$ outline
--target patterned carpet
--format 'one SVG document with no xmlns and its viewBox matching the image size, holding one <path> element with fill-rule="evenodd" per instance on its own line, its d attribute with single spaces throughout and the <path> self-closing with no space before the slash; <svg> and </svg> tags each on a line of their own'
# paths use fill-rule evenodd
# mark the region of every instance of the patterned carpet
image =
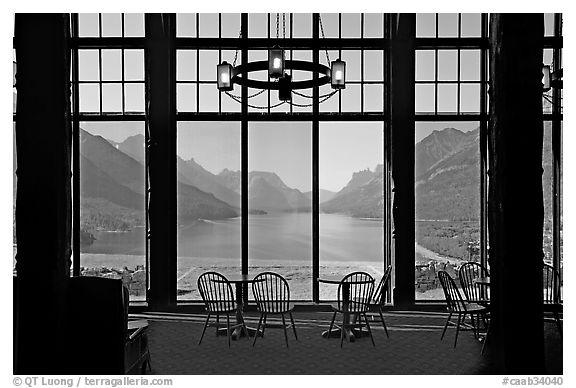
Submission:
<svg viewBox="0 0 576 388">
<path fill-rule="evenodd" d="M 371 323 L 376 347 L 373 347 L 369 338 L 361 338 L 352 343 L 345 341 L 342 349 L 339 338 L 324 339 L 320 334 L 329 327 L 331 313 L 321 312 L 294 313 L 299 341 L 295 340 L 292 331 L 288 331 L 289 348 L 286 347 L 283 330 L 279 328 L 266 328 L 265 337 L 258 339 L 255 347 L 245 338 L 233 341 L 228 349 L 226 336 L 215 336 L 215 327 L 209 327 L 201 345 L 197 345 L 206 316 L 201 314 L 162 314 L 140 315 L 136 317 L 150 319 L 149 338 L 153 374 L 170 375 L 215 374 L 339 374 L 448 375 L 493 374 L 494 369 L 487 357 L 481 355 L 482 343 L 476 340 L 471 331 L 464 331 L 459 334 L 457 348 L 452 347 L 456 328 L 450 326 L 443 341 L 439 339 L 447 315 L 442 313 L 402 312 L 387 312 L 385 316 L 390 338 L 386 337 L 383 327 L 377 322 Z M 546 336 L 547 367 L 550 374 L 562 374 L 562 342 L 553 323 L 546 323 Z M 246 319 L 248 326 L 257 327 L 258 314 L 248 313 Z"/>
</svg>

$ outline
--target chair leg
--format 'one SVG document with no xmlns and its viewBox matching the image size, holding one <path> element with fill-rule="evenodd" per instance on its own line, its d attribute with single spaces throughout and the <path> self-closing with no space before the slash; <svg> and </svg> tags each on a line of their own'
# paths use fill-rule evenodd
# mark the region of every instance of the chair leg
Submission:
<svg viewBox="0 0 576 388">
<path fill-rule="evenodd" d="M 216 314 L 216 336 L 218 336 L 219 331 L 220 327 L 219 318 L 219 314 Z"/>
<path fill-rule="evenodd" d="M 375 343 L 374 341 L 372 332 L 368 321 L 366 313 L 363 314 L 365 320 L 368 331 L 373 345 L 375 348 Z"/>
<path fill-rule="evenodd" d="M 335 321 L 336 316 L 336 312 L 334 312 L 329 328 L 327 338 L 330 338 L 332 329 Z"/>
<path fill-rule="evenodd" d="M 262 329 L 262 337 L 264 337 L 265 329 L 266 329 L 267 315 L 268 314 L 264 313 L 264 317 Z"/>
<path fill-rule="evenodd" d="M 388 339 L 389 337 L 386 324 L 385 323 L 385 322 L 382 310 L 380 309 L 379 308 L 379 313 L 382 323 L 383 326 L 387 337 Z"/>
<path fill-rule="evenodd" d="M 298 340 L 296 329 L 293 317 L 292 312 L 289 312 L 289 314 L 293 330 L 295 337 L 296 340 Z"/>
<path fill-rule="evenodd" d="M 255 335 L 254 337 L 255 337 L 252 345 L 254 346 L 259 335 L 259 332 L 261 325 L 263 319 L 264 313 L 261 313 L 260 316 L 258 324 Z"/>
<path fill-rule="evenodd" d="M 212 314 L 208 313 L 203 329 L 201 337 L 198 343 L 198 345 L 200 345 L 204 336 L 206 329 L 211 315 Z"/>
<path fill-rule="evenodd" d="M 488 322 L 488 325 L 486 329 L 486 336 L 485 334 L 483 345 L 481 351 L 481 355 L 483 355 L 485 350 L 486 345 L 488 341 L 490 330 L 490 322 Z"/>
<path fill-rule="evenodd" d="M 452 316 L 452 312 L 450 312 L 442 333 L 441 340 L 443 340 L 443 338 L 447 329 L 449 323 Z"/>
<path fill-rule="evenodd" d="M 284 332 L 285 340 L 287 347 L 289 347 L 288 343 L 288 339 L 286 325 L 284 314 L 284 313 L 281 314 L 283 327 Z"/>
<path fill-rule="evenodd" d="M 459 312 L 458 316 L 456 332 L 454 344 L 454 348 L 456 347 L 459 331 L 462 318 L 462 316 Z"/>
<path fill-rule="evenodd" d="M 229 312 L 226 313 L 227 317 L 227 333 L 228 345 L 230 348 L 231 341 L 230 324 L 230 319 Z"/>
<path fill-rule="evenodd" d="M 340 345 L 341 349 L 343 346 L 343 342 L 345 326 L 344 319 L 343 319 L 342 323 L 341 332 L 341 336 L 340 340 L 341 339 Z"/>
</svg>

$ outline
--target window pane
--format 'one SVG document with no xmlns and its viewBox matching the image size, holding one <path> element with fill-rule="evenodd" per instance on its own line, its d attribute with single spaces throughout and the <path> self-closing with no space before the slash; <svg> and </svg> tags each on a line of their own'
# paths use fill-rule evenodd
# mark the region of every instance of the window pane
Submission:
<svg viewBox="0 0 576 388">
<path fill-rule="evenodd" d="M 122 37 L 122 19 L 121 14 L 117 13 L 101 13 L 102 23 L 102 37 Z"/>
<path fill-rule="evenodd" d="M 176 23 L 177 37 L 196 37 L 196 13 L 176 13 Z"/>
<path fill-rule="evenodd" d="M 368 50 L 364 52 L 364 80 L 369 81 L 383 81 L 383 51 L 379 50 Z"/>
<path fill-rule="evenodd" d="M 461 97 L 460 108 L 461 112 L 474 113 L 480 113 L 480 84 L 461 84 L 461 90 L 460 99 Z"/>
<path fill-rule="evenodd" d="M 177 112 L 197 112 L 197 84 L 177 84 Z"/>
<path fill-rule="evenodd" d="M 545 13 L 544 16 L 544 27 L 545 31 L 544 35 L 547 36 L 554 36 L 554 14 L 552 13 Z"/>
<path fill-rule="evenodd" d="M 201 81 L 216 81 L 216 70 L 219 63 L 219 55 L 217 50 L 199 50 L 200 60 L 200 72 L 199 76 Z"/>
<path fill-rule="evenodd" d="M 369 84 L 364 86 L 364 112 L 383 112 L 383 85 L 373 85 Z"/>
<path fill-rule="evenodd" d="M 124 64 L 125 72 L 124 76 L 126 81 L 144 81 L 144 50 L 134 50 L 128 49 L 124 51 Z"/>
<path fill-rule="evenodd" d="M 145 112 L 145 104 L 144 102 L 145 98 L 144 85 L 145 84 L 141 83 L 136 84 L 124 84 L 125 92 L 125 112 Z"/>
<path fill-rule="evenodd" d="M 339 13 L 320 13 L 325 38 L 338 38 L 339 30 Z"/>
<path fill-rule="evenodd" d="M 121 50 L 102 50 L 102 81 L 120 81 L 122 78 L 122 67 Z"/>
<path fill-rule="evenodd" d="M 415 111 L 424 113 L 435 112 L 435 88 L 434 84 L 416 84 L 415 89 Z"/>
<path fill-rule="evenodd" d="M 443 81 L 456 81 L 458 76 L 458 50 L 438 50 L 438 80 Z"/>
<path fill-rule="evenodd" d="M 222 92 L 221 95 L 222 112 L 241 112 L 241 103 L 236 101 L 226 94 Z M 228 93 L 237 96 L 241 96 L 241 90 L 240 85 L 234 84 L 234 90 Z"/>
<path fill-rule="evenodd" d="M 461 16 L 461 37 L 481 37 L 481 14 L 463 13 Z"/>
<path fill-rule="evenodd" d="M 200 13 L 200 24 L 199 22 L 200 29 L 200 37 L 205 38 L 217 38 L 219 35 L 219 18 L 217 13 Z"/>
<path fill-rule="evenodd" d="M 178 298 L 182 300 L 201 299 L 196 286 L 199 274 L 208 271 L 217 271 L 227 276 L 241 273 L 241 221 L 239 217 L 240 199 L 240 124 L 233 122 L 179 122 L 177 129 L 177 154 L 178 186 L 177 190 L 178 212 L 177 256 Z"/>
<path fill-rule="evenodd" d="M 80 261 L 80 272 L 82 276 L 96 276 L 119 279 L 128 288 L 131 300 L 144 300 L 146 289 L 145 251 L 145 207 L 144 126 L 144 122 L 124 122 L 92 123 L 86 122 L 80 124 Z"/>
<path fill-rule="evenodd" d="M 80 112 L 92 113 L 100 111 L 100 86 L 97 84 L 79 84 L 79 106 Z"/>
<path fill-rule="evenodd" d="M 360 92 L 361 94 L 361 89 L 360 85 L 356 84 L 354 85 L 348 84 L 342 92 L 342 112 L 360 112 L 361 108 L 361 97 Z"/>
<path fill-rule="evenodd" d="M 268 15 L 265 13 L 248 13 L 248 36 L 252 38 L 268 38 Z"/>
<path fill-rule="evenodd" d="M 145 35 L 144 18 L 144 14 L 140 13 L 128 13 L 124 15 L 124 37 L 144 37 Z"/>
<path fill-rule="evenodd" d="M 435 52 L 431 50 L 416 50 L 416 81 L 435 81 Z"/>
<path fill-rule="evenodd" d="M 416 15 L 416 37 L 436 37 L 436 14 L 432 13 L 420 13 Z"/>
<path fill-rule="evenodd" d="M 361 38 L 361 18 L 360 14 L 356 13 L 344 13 L 341 15 L 342 19 L 342 38 Z"/>
<path fill-rule="evenodd" d="M 383 14 L 379 13 L 365 13 L 364 16 L 364 37 L 369 38 L 379 38 L 383 37 Z"/>
<path fill-rule="evenodd" d="M 115 83 L 113 84 L 102 84 L 102 112 L 118 113 L 122 112 L 122 83 Z"/>
<path fill-rule="evenodd" d="M 293 38 L 312 38 L 312 15 L 308 13 L 305 14 L 301 13 L 292 13 L 293 21 Z"/>
<path fill-rule="evenodd" d="M 479 124 L 475 122 L 417 122 L 415 144 L 416 244 L 415 257 L 416 299 L 429 299 L 444 300 L 444 295 L 436 274 L 440 270 L 446 270 L 456 281 L 458 266 L 467 261 L 480 261 L 479 252 L 476 248 L 479 244 L 480 186 L 479 141 Z"/>
<path fill-rule="evenodd" d="M 217 112 L 219 108 L 219 92 L 216 84 L 199 84 L 200 90 L 200 112 Z"/>
<path fill-rule="evenodd" d="M 454 13 L 438 13 L 438 37 L 458 37 L 458 14 Z"/>
<path fill-rule="evenodd" d="M 457 106 L 458 102 L 457 97 L 458 84 L 438 84 L 438 112 L 449 113 L 455 113 L 457 110 Z"/>
<path fill-rule="evenodd" d="M 319 235 L 320 261 L 320 277 L 340 279 L 349 273 L 356 271 L 365 271 L 371 274 L 378 282 L 383 274 L 384 261 L 383 252 L 383 218 L 384 210 L 382 198 L 383 194 L 383 127 L 381 123 L 343 122 L 320 122 L 320 167 L 320 231 Z M 337 286 L 320 283 L 320 300 L 337 300 Z"/>
<path fill-rule="evenodd" d="M 311 136 L 311 124 L 291 122 L 257 123 L 253 122 L 249 124 L 249 219 L 249 271 L 251 275 L 271 270 L 284 276 L 289 281 L 291 300 L 311 300 L 311 259 L 312 242 L 311 227 L 312 221 L 310 192 L 312 183 Z"/>
<path fill-rule="evenodd" d="M 79 81 L 100 81 L 99 68 L 99 54 L 98 50 L 78 50 L 79 64 Z"/>
<path fill-rule="evenodd" d="M 176 76 L 178 81 L 191 81 L 196 80 L 197 76 L 197 50 L 177 50 L 177 58 L 176 62 L 177 70 L 177 74 Z M 213 71 L 216 72 L 216 70 Z"/>
<path fill-rule="evenodd" d="M 361 77 L 361 62 L 360 58 L 361 52 L 360 50 L 343 50 L 341 59 L 346 62 L 346 81 L 360 81 Z"/>
<path fill-rule="evenodd" d="M 80 13 L 78 16 L 78 31 L 79 37 L 99 37 L 99 14 L 95 13 Z"/>
<path fill-rule="evenodd" d="M 339 112 L 339 92 L 337 92 L 319 105 L 320 112 Z M 330 85 L 324 85 L 320 87 L 320 95 L 328 95 L 334 91 Z"/>
<path fill-rule="evenodd" d="M 238 38 L 240 31 L 240 14 L 236 13 L 221 13 L 221 31 L 222 37 L 227 38 Z"/>
<path fill-rule="evenodd" d="M 480 81 L 480 67 L 481 63 L 480 54 L 480 50 L 462 50 L 460 53 L 460 79 L 464 81 Z"/>
</svg>

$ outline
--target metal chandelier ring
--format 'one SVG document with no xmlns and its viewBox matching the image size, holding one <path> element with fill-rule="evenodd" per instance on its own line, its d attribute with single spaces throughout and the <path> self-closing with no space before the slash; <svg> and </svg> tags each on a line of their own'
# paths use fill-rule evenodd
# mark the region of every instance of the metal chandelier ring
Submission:
<svg viewBox="0 0 576 388">
<path fill-rule="evenodd" d="M 328 66 L 321 64 L 315 64 L 307 61 L 291 60 L 284 60 L 284 68 L 287 69 L 309 71 L 315 73 L 315 72 L 324 75 L 317 79 L 313 79 L 301 81 L 295 81 L 291 82 L 291 89 L 295 90 L 302 89 L 306 89 L 327 84 L 331 82 L 331 70 Z M 280 90 L 279 82 L 260 81 L 248 78 L 248 73 L 255 71 L 268 70 L 269 61 L 256 61 L 243 64 L 237 66 L 232 69 L 232 82 L 244 86 L 252 88 L 272 90 Z"/>
</svg>

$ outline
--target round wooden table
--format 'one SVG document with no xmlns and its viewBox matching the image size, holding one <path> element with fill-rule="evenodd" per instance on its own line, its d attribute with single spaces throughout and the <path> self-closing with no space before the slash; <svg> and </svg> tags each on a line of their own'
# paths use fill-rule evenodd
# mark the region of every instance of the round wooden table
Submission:
<svg viewBox="0 0 576 388">
<path fill-rule="evenodd" d="M 236 315 L 236 322 L 238 325 L 245 324 L 243 313 L 244 302 L 243 287 L 244 284 L 249 284 L 253 282 L 253 277 L 247 274 L 237 274 L 226 277 L 229 282 L 235 284 L 236 294 L 236 302 L 237 306 Z M 234 341 L 243 335 L 245 335 L 240 326 L 233 331 L 231 337 Z M 246 326 L 249 335 L 252 336 L 256 334 L 257 332 L 256 328 Z M 226 335 L 227 328 L 222 328 L 217 332 L 221 335 Z M 260 332 L 258 334 L 262 335 Z"/>
<path fill-rule="evenodd" d="M 338 285 L 342 283 L 342 300 L 343 318 L 344 326 L 350 325 L 350 314 L 348 313 L 350 298 L 350 284 L 362 284 L 373 283 L 375 280 L 350 281 L 342 282 L 342 278 L 317 278 L 317 282 L 321 283 Z M 369 335 L 367 331 L 358 330 L 344 329 L 344 335 L 350 342 L 354 342 L 356 337 L 366 336 Z M 322 336 L 326 338 L 333 335 L 340 337 L 342 328 L 335 328 L 330 331 L 328 329 L 322 333 Z"/>
</svg>

